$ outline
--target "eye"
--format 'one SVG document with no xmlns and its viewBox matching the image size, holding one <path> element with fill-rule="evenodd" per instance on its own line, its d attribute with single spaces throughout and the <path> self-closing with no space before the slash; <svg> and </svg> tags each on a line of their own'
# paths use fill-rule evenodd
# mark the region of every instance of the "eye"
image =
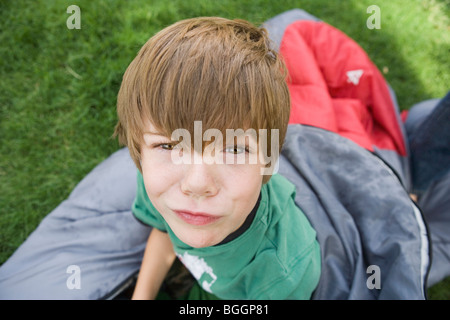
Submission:
<svg viewBox="0 0 450 320">
<path fill-rule="evenodd" d="M 241 147 L 236 145 L 234 146 L 225 148 L 225 152 L 233 154 L 241 154 L 249 151 L 247 147 Z"/>
<path fill-rule="evenodd" d="M 157 149 L 161 149 L 166 151 L 170 151 L 174 149 L 176 146 L 176 144 L 174 143 L 158 143 L 154 145 L 153 144 L 153 148 Z"/>
</svg>

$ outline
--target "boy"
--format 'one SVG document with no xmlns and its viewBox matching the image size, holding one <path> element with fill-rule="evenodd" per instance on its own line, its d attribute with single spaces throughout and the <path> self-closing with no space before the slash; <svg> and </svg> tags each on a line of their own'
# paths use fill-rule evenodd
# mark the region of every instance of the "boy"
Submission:
<svg viewBox="0 0 450 320">
<path fill-rule="evenodd" d="M 144 45 L 125 73 L 118 97 L 118 111 L 119 121 L 116 130 L 120 142 L 128 146 L 131 155 L 139 170 L 137 195 L 133 207 L 133 213 L 141 221 L 154 227 L 148 240 L 133 299 L 155 299 L 163 279 L 177 256 L 202 286 L 205 293 L 224 299 L 309 299 L 320 278 L 320 252 L 315 233 L 305 216 L 294 203 L 295 187 L 283 177 L 275 173 L 278 153 L 284 140 L 289 117 L 290 103 L 283 63 L 271 48 L 265 31 L 244 21 L 219 18 L 198 18 L 181 21 L 159 32 Z"/>
</svg>

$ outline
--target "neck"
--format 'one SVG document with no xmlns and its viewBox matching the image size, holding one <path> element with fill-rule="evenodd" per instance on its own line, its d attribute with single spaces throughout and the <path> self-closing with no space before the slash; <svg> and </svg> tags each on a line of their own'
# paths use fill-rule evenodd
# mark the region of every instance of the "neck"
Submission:
<svg viewBox="0 0 450 320">
<path fill-rule="evenodd" d="M 216 245 L 216 246 L 220 245 L 225 244 L 235 239 L 245 232 L 251 225 L 258 209 L 261 199 L 261 193 L 260 193 L 257 201 L 254 207 L 248 215 L 246 219 L 242 225 L 235 231 L 228 235 L 223 241 Z"/>
</svg>

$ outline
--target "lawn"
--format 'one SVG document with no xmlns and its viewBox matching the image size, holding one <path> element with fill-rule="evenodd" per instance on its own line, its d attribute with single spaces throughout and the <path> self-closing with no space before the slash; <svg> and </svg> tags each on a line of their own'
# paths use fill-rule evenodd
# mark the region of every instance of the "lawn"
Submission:
<svg viewBox="0 0 450 320">
<path fill-rule="evenodd" d="M 198 16 L 217 16 L 246 19 L 258 24 L 279 13 L 294 8 L 302 8 L 345 32 L 364 48 L 395 90 L 401 109 L 408 109 L 415 103 L 429 98 L 442 97 L 450 88 L 450 0 L 304 0 L 225 0 L 219 1 L 197 0 L 108 1 L 104 0 L 88 1 L 0 0 L 0 73 L 0 263 L 4 262 L 37 226 L 44 216 L 64 200 L 79 181 L 97 164 L 120 147 L 111 137 L 116 120 L 115 103 L 123 72 L 146 40 L 160 29 L 180 19 Z M 70 15 L 66 10 L 73 3 L 81 8 L 81 29 L 67 29 L 66 22 Z M 430 290 L 430 299 L 450 299 L 450 282 L 448 278 Z M 366 9 L 375 3 L 380 9 L 380 29 L 369 29 L 366 24 L 369 14 Z"/>
</svg>

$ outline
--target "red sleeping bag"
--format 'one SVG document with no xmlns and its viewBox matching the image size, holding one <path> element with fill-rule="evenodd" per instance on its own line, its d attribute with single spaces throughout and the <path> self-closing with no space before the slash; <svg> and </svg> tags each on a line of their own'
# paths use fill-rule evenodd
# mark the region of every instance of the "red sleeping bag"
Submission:
<svg viewBox="0 0 450 320">
<path fill-rule="evenodd" d="M 280 51 L 286 63 L 289 73 L 288 85 L 291 94 L 292 106 L 289 124 L 304 124 L 322 128 L 339 134 L 350 139 L 368 150 L 373 151 L 373 147 L 395 151 L 402 156 L 406 156 L 406 147 L 396 113 L 396 108 L 392 100 L 388 86 L 382 75 L 363 50 L 357 43 L 340 31 L 326 23 L 313 21 L 297 21 L 287 27 L 281 40 Z"/>
</svg>

